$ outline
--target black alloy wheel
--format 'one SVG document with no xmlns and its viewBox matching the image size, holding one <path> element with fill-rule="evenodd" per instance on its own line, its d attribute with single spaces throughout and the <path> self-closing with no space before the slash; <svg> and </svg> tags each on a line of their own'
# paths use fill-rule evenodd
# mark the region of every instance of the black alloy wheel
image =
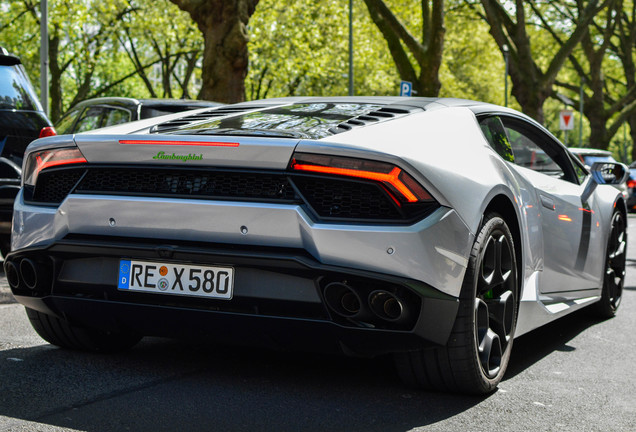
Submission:
<svg viewBox="0 0 636 432">
<path fill-rule="evenodd" d="M 602 318 L 611 318 L 615 315 L 620 304 L 625 280 L 627 242 L 626 221 L 625 216 L 622 212 L 617 210 L 612 217 L 608 239 L 601 300 L 595 304 L 595 311 L 598 316 Z"/>
<path fill-rule="evenodd" d="M 511 239 L 500 226 L 489 231 L 486 237 L 486 241 L 481 251 L 477 279 L 477 290 L 474 302 L 475 326 L 474 330 L 481 369 L 488 378 L 495 378 L 501 370 L 503 356 L 512 340 L 515 325 L 516 311 L 516 263 Z"/>
<path fill-rule="evenodd" d="M 517 317 L 519 289 L 518 284 L 518 270 L 513 237 L 508 226 L 502 217 L 495 213 L 489 213 L 484 216 L 482 225 L 473 245 L 460 296 L 460 303 L 456 320 L 447 345 L 443 347 L 394 354 L 397 371 L 405 383 L 420 388 L 475 394 L 485 394 L 493 391 L 504 376 L 511 352 Z"/>
<path fill-rule="evenodd" d="M 0 255 L 1 253 L 3 258 L 7 256 L 11 249 L 11 238 L 10 234 L 2 234 L 4 235 L 0 235 Z"/>
</svg>

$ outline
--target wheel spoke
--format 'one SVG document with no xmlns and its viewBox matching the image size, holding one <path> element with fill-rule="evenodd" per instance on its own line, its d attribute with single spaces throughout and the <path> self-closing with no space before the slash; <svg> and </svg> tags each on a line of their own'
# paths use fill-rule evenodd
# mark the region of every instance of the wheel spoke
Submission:
<svg viewBox="0 0 636 432">
<path fill-rule="evenodd" d="M 492 236 L 490 236 L 486 244 L 481 264 L 480 281 L 480 292 L 484 292 L 490 290 L 496 278 L 497 258 L 496 243 Z"/>
<path fill-rule="evenodd" d="M 482 367 L 487 374 L 491 377 L 495 376 L 499 370 L 501 364 L 502 348 L 499 336 L 493 331 L 489 329 L 480 341 L 479 348 L 479 356 Z"/>
<path fill-rule="evenodd" d="M 610 303 L 613 307 L 618 307 L 622 294 L 622 289 L 624 277 L 624 272 L 621 274 L 617 274 L 613 269 L 609 268 L 606 273 L 606 278 L 605 282 L 607 289 L 608 298 Z"/>
<path fill-rule="evenodd" d="M 621 239 L 617 241 L 615 246 L 611 248 L 611 253 L 610 251 L 609 258 L 613 260 L 614 260 L 621 257 L 625 255 L 626 249 L 626 241 L 624 240 L 624 236 L 621 235 Z"/>
<path fill-rule="evenodd" d="M 487 293 L 488 298 L 492 298 L 498 296 L 497 291 L 505 291 L 500 287 L 510 281 L 513 273 L 511 253 L 509 244 L 505 236 L 501 232 L 496 232 L 489 237 L 486 243 L 481 263 L 481 267 L 480 276 L 478 282 L 478 294 L 483 295 Z"/>
<path fill-rule="evenodd" d="M 489 307 L 490 328 L 494 330 L 499 336 L 502 341 L 502 343 L 507 344 L 511 338 L 512 328 L 514 320 L 514 295 L 512 291 L 508 290 L 502 294 L 499 298 L 487 303 Z"/>
<path fill-rule="evenodd" d="M 500 298 L 488 301 L 478 298 L 475 299 L 475 319 L 477 344 L 479 355 L 479 360 L 483 370 L 490 377 L 496 376 L 500 367 L 502 354 L 510 341 L 514 317 L 514 295 L 512 291 L 506 291 Z"/>
<path fill-rule="evenodd" d="M 478 343 L 484 338 L 490 327 L 490 323 L 488 307 L 487 303 L 483 300 L 479 298 L 475 298 L 475 320 L 476 332 Z"/>
</svg>

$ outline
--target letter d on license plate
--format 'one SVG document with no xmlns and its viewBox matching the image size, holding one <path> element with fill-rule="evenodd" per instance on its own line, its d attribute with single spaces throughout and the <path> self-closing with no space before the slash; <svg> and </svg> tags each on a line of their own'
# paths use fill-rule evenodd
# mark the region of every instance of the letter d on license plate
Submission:
<svg viewBox="0 0 636 432">
<path fill-rule="evenodd" d="M 203 297 L 230 300 L 233 295 L 233 268 L 228 267 L 197 266 L 174 263 L 165 263 L 125 260 L 120 260 L 118 287 L 121 290 Z"/>
</svg>

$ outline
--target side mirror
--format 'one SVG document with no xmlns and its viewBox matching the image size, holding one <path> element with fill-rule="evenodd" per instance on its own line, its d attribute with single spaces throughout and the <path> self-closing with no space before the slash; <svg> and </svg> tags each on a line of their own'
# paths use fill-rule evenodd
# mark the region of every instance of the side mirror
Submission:
<svg viewBox="0 0 636 432">
<path fill-rule="evenodd" d="M 590 169 L 593 179 L 599 184 L 618 185 L 627 181 L 630 172 L 628 167 L 622 163 L 614 162 L 595 162 Z"/>
<path fill-rule="evenodd" d="M 590 169 L 591 177 L 588 181 L 581 197 L 582 201 L 586 202 L 594 191 L 597 185 L 618 185 L 626 182 L 629 177 L 629 169 L 626 165 L 616 162 L 595 162 Z"/>
</svg>

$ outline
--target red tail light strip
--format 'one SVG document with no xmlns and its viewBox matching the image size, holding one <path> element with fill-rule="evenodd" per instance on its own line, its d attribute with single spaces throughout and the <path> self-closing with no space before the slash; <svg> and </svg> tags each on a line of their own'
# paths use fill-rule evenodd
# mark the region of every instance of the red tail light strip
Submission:
<svg viewBox="0 0 636 432">
<path fill-rule="evenodd" d="M 179 141 L 157 140 L 119 140 L 119 144 L 134 145 L 163 145 L 186 146 L 200 146 L 223 147 L 239 147 L 239 143 L 235 142 L 219 142 L 197 141 Z"/>
<path fill-rule="evenodd" d="M 37 155 L 36 162 L 37 166 L 36 170 L 39 172 L 47 168 L 57 166 L 73 164 L 85 163 L 88 161 L 83 157 L 76 158 L 70 159 L 65 159 L 55 160 L 43 161 L 41 157 Z"/>
<path fill-rule="evenodd" d="M 418 198 L 406 187 L 399 178 L 399 176 L 402 171 L 399 167 L 394 167 L 390 173 L 381 173 L 369 171 L 341 168 L 329 167 L 314 165 L 302 164 L 294 163 L 291 168 L 297 170 L 320 173 L 337 175 L 362 178 L 387 183 L 394 187 L 398 191 L 406 198 L 408 202 L 417 202 Z"/>
<path fill-rule="evenodd" d="M 88 162 L 78 148 L 60 148 L 56 149 L 44 150 L 39 152 L 35 152 L 28 155 L 23 174 L 24 184 L 35 185 L 38 176 L 41 171 L 48 168 L 73 164 L 82 164 Z"/>
</svg>

